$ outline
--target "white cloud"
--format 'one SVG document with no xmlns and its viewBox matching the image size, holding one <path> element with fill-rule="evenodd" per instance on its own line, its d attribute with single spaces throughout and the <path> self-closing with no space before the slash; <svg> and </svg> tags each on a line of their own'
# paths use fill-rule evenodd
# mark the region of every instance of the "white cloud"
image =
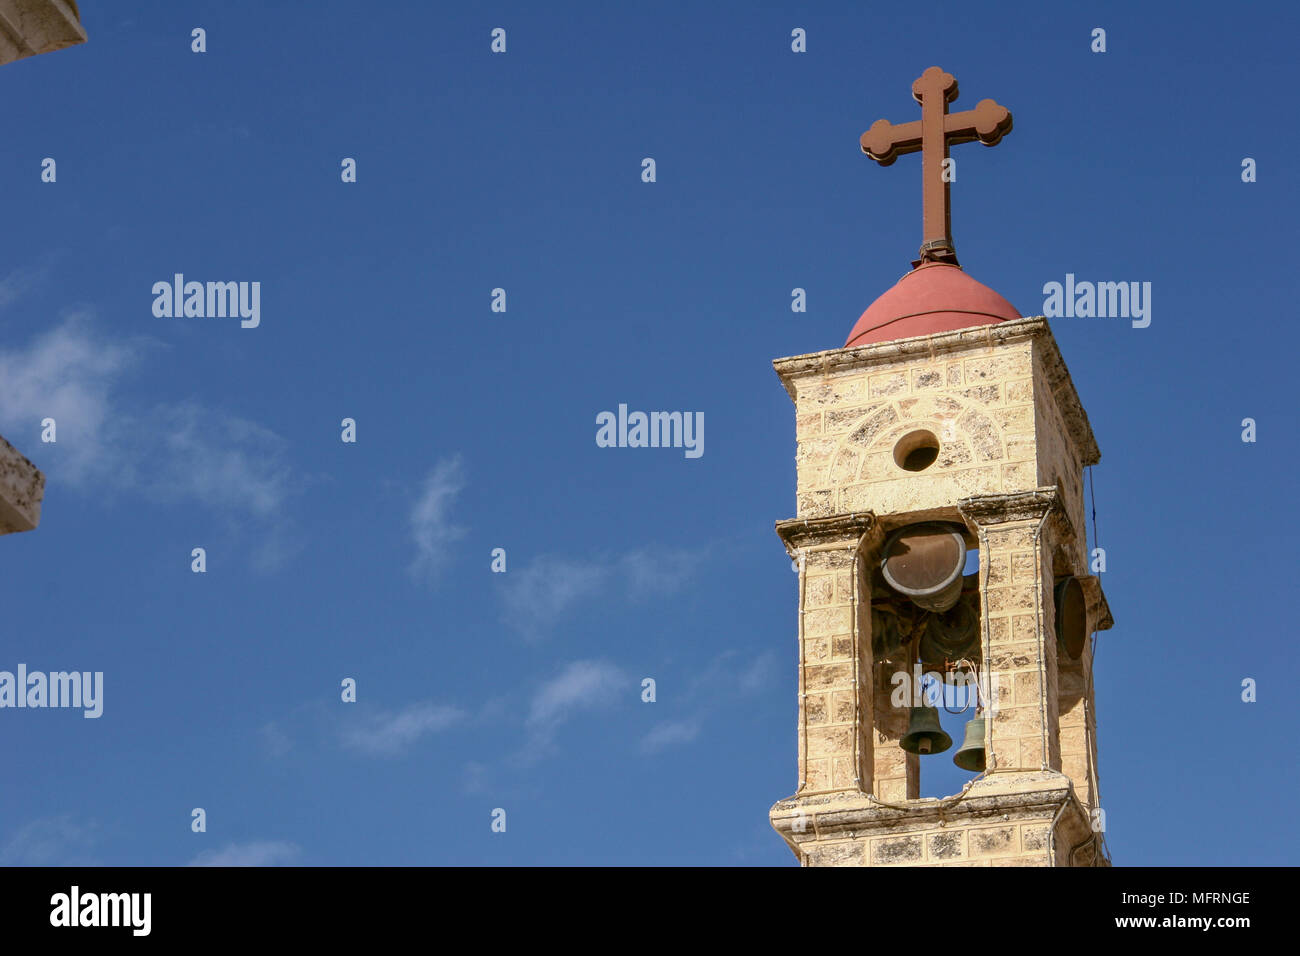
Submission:
<svg viewBox="0 0 1300 956">
<path fill-rule="evenodd" d="M 643 752 L 653 753 L 677 744 L 689 743 L 697 738 L 701 729 L 698 721 L 694 720 L 660 722 L 648 732 L 643 739 L 641 745 Z"/>
<path fill-rule="evenodd" d="M 0 351 L 0 421 L 11 434 L 28 438 L 26 453 L 30 457 L 37 452 L 57 463 L 59 479 L 81 486 L 106 478 L 119 485 L 129 478 L 118 458 L 119 417 L 111 402 L 111 393 L 123 373 L 139 361 L 139 345 L 111 343 L 97 339 L 90 333 L 88 317 L 76 316 L 36 337 L 26 349 Z M 31 443 L 38 435 L 44 418 L 56 420 L 58 443 L 37 446 Z"/>
<path fill-rule="evenodd" d="M 613 559 L 574 560 L 553 555 L 540 555 L 521 570 L 507 572 L 501 585 L 504 621 L 527 638 L 535 639 L 553 628 L 571 607 L 601 592 L 617 594 L 635 600 L 670 594 L 680 589 L 703 558 L 704 552 L 641 550 Z"/>
<path fill-rule="evenodd" d="M 465 793 L 474 795 L 487 793 L 489 789 L 489 769 L 486 765 L 476 761 L 467 763 L 462 773 L 462 788 Z"/>
<path fill-rule="evenodd" d="M 655 753 L 673 745 L 689 743 L 698 737 L 708 716 L 737 702 L 742 696 L 755 693 L 768 683 L 775 674 L 777 657 L 772 650 L 764 651 L 745 664 L 739 651 L 727 650 L 693 672 L 681 697 L 693 711 L 690 717 L 656 724 L 641 741 L 642 753 Z"/>
<path fill-rule="evenodd" d="M 580 710 L 609 705 L 628 682 L 624 674 L 612 664 L 602 661 L 582 660 L 571 663 L 554 678 L 544 683 L 534 695 L 527 720 L 528 727 L 541 739 L 549 739 L 557 727 Z"/>
<path fill-rule="evenodd" d="M 343 733 L 342 739 L 344 746 L 370 756 L 395 756 L 425 735 L 443 730 L 463 719 L 465 714 L 455 707 L 424 702 L 412 705 L 399 712 L 386 712 L 366 718 L 363 726 L 347 728 Z"/>
<path fill-rule="evenodd" d="M 237 417 L 221 414 L 189 402 L 171 407 L 155 409 L 143 423 L 164 451 L 157 462 L 157 471 L 143 483 L 164 496 L 177 499 L 193 499 L 215 508 L 247 513 L 259 517 L 274 516 L 288 495 L 292 482 L 291 470 L 285 460 L 285 441 L 269 429 Z"/>
<path fill-rule="evenodd" d="M 689 580 L 690 576 L 701 563 L 705 553 L 701 551 L 674 550 L 670 551 L 638 550 L 625 555 L 619 560 L 619 566 L 624 575 L 631 596 L 638 599 L 673 593 Z"/>
<path fill-rule="evenodd" d="M 600 564 L 569 560 L 542 554 L 521 570 L 506 572 L 502 586 L 505 621 L 525 636 L 533 639 L 553 627 L 572 605 L 598 592 L 608 580 L 608 568 Z"/>
<path fill-rule="evenodd" d="M 258 733 L 269 756 L 274 757 L 280 757 L 286 755 L 293 747 L 293 740 L 276 721 L 270 721 L 260 727 Z"/>
<path fill-rule="evenodd" d="M 445 565 L 450 555 L 450 545 L 464 535 L 464 529 L 453 524 L 451 518 L 455 497 L 466 487 L 460 456 L 440 460 L 425 480 L 424 487 L 410 515 L 411 532 L 416 544 L 417 554 L 411 566 L 412 574 L 434 576 Z"/>
<path fill-rule="evenodd" d="M 190 866 L 234 867 L 283 865 L 296 858 L 301 849 L 295 844 L 282 841 L 251 841 L 244 843 L 231 843 L 218 850 L 208 850 L 199 854 L 186 865 Z"/>
<path fill-rule="evenodd" d="M 122 489 L 170 501 L 194 501 L 218 511 L 269 519 L 277 514 L 296 483 L 281 436 L 255 423 L 187 400 L 147 407 L 121 400 L 117 395 L 127 375 L 157 343 L 144 339 L 110 341 L 95 334 L 90 317 L 80 313 L 35 338 L 26 348 L 0 350 L 0 425 L 46 473 L 49 484 L 64 484 L 91 494 Z M 57 442 L 39 443 L 40 422 L 47 417 L 56 420 Z"/>
<path fill-rule="evenodd" d="M 762 688 L 776 674 L 776 657 L 775 652 L 768 650 L 756 657 L 750 665 L 739 672 L 736 677 L 738 686 L 743 692 L 752 693 Z"/>
<path fill-rule="evenodd" d="M 0 849 L 0 866 L 44 866 L 95 865 L 87 856 L 86 852 L 95 841 L 95 826 L 79 824 L 69 814 L 37 819 L 21 827 Z"/>
<path fill-rule="evenodd" d="M 18 299 L 31 288 L 43 280 L 48 273 L 49 265 L 36 268 L 22 268 L 13 270 L 7 275 L 0 279 L 0 310 Z"/>
</svg>

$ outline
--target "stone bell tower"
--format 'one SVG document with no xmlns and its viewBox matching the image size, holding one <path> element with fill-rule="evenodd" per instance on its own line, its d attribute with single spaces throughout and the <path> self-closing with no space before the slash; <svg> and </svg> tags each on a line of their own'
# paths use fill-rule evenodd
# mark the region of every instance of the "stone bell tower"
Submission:
<svg viewBox="0 0 1300 956">
<path fill-rule="evenodd" d="M 1011 127 L 1010 113 L 989 99 L 966 113 L 947 113 L 958 89 L 952 76 L 933 66 L 912 86 L 923 119 L 896 127 L 881 119 L 861 138 L 864 153 L 886 166 L 902 153 L 923 151 L 925 241 L 913 269 L 863 313 L 843 348 L 775 360 L 775 369 L 796 407 L 797 514 L 776 528 L 798 567 L 798 784 L 794 795 L 773 805 L 770 821 L 804 865 L 1109 866 L 1098 824 L 1097 748 L 1089 635 L 1113 623 L 1097 578 L 1088 574 L 1081 471 L 1101 457 L 1084 411 L 1046 319 L 1022 316 L 1005 298 L 966 275 L 957 262 L 949 225 L 948 184 L 942 174 L 949 144 L 978 140 L 994 146 Z M 949 744 L 936 722 L 927 734 L 922 700 L 897 701 L 915 667 L 942 675 L 958 661 L 984 684 L 982 722 L 960 752 L 973 776 L 959 794 L 920 799 L 920 776 Z M 961 574 L 966 551 L 978 549 L 978 573 Z"/>
</svg>

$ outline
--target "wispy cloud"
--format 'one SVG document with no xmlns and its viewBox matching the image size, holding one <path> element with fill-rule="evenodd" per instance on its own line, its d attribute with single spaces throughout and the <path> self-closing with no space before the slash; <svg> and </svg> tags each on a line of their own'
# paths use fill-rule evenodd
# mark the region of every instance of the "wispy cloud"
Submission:
<svg viewBox="0 0 1300 956">
<path fill-rule="evenodd" d="M 269 756 L 278 758 L 288 754 L 293 748 L 293 740 L 277 721 L 270 721 L 259 727 L 258 734 L 266 751 Z"/>
<path fill-rule="evenodd" d="M 642 549 L 624 555 L 617 564 L 628 587 L 630 596 L 636 599 L 645 599 L 676 592 L 687 582 L 706 557 L 705 550 L 658 550 Z"/>
<path fill-rule="evenodd" d="M 704 552 L 640 549 L 615 558 L 574 559 L 542 554 L 520 570 L 507 572 L 502 583 L 503 621 L 527 639 L 538 639 L 554 628 L 571 608 L 589 598 L 602 593 L 638 600 L 674 593 L 684 585 L 704 557 Z"/>
<path fill-rule="evenodd" d="M 753 693 L 763 688 L 775 676 L 777 667 L 777 659 L 774 651 L 768 650 L 760 654 L 747 665 L 740 669 L 736 675 L 737 685 L 742 692 Z"/>
<path fill-rule="evenodd" d="M 560 726 L 580 711 L 607 706 L 616 699 L 620 691 L 629 689 L 630 681 L 621 670 L 609 662 L 594 660 L 579 660 L 569 664 L 553 678 L 543 683 L 533 695 L 526 723 L 535 745 L 549 743 Z"/>
<path fill-rule="evenodd" d="M 441 571 L 450 557 L 452 543 L 464 536 L 465 530 L 452 522 L 452 511 L 456 498 L 465 486 L 464 469 L 459 455 L 439 461 L 425 479 L 421 492 L 410 514 L 410 530 L 416 546 L 416 556 L 410 568 L 413 575 L 431 578 Z"/>
<path fill-rule="evenodd" d="M 668 721 L 657 724 L 642 738 L 641 750 L 646 753 L 654 753 L 674 745 L 688 743 L 696 739 L 700 733 L 701 727 L 698 720 L 690 720 Z"/>
<path fill-rule="evenodd" d="M 0 847 L 0 866 L 57 866 L 96 865 L 89 855 L 90 848 L 96 841 L 97 829 L 95 825 L 78 823 L 70 814 L 37 819 L 19 828 L 10 839 Z"/>
<path fill-rule="evenodd" d="M 484 764 L 477 761 L 471 761 L 465 765 L 462 774 L 461 783 L 463 792 L 467 794 L 476 795 L 488 792 L 489 788 L 489 768 Z"/>
<path fill-rule="evenodd" d="M 361 726 L 345 728 L 341 736 L 345 747 L 369 756 L 397 756 L 422 737 L 445 729 L 462 720 L 466 715 L 456 707 L 423 702 L 408 707 L 398 712 L 386 712 L 364 718 Z"/>
<path fill-rule="evenodd" d="M 131 463 L 122 459 L 118 443 L 123 431 L 111 394 L 124 373 L 139 362 L 142 344 L 109 342 L 93 335 L 89 316 L 80 314 L 66 318 L 62 324 L 37 336 L 25 349 L 0 350 L 0 421 L 13 435 L 38 436 L 44 418 L 55 419 L 58 442 L 40 446 L 40 456 L 58 464 L 58 478 L 77 487 L 105 479 L 118 486 L 131 482 Z M 36 451 L 30 444 L 25 454 L 32 458 Z"/>
<path fill-rule="evenodd" d="M 7 275 L 0 278 L 0 310 L 17 300 L 31 288 L 41 282 L 49 272 L 49 265 L 37 267 L 25 267 L 14 269 Z"/>
<path fill-rule="evenodd" d="M 502 582 L 503 617 L 506 623 L 530 639 L 538 638 L 555 626 L 567 610 L 576 603 L 600 591 L 609 579 L 611 573 L 607 567 L 593 562 L 575 561 L 549 555 L 538 556 L 526 567 L 516 571 L 507 571 Z"/>
<path fill-rule="evenodd" d="M 235 867 L 272 866 L 286 865 L 300 854 L 300 847 L 290 842 L 278 841 L 251 841 L 243 843 L 230 843 L 218 850 L 208 850 L 199 854 L 186 865 L 190 866 Z"/>
<path fill-rule="evenodd" d="M 718 655 L 705 666 L 696 670 L 679 698 L 690 711 L 690 715 L 658 723 L 645 734 L 641 742 L 641 751 L 647 754 L 658 753 L 671 747 L 691 743 L 699 736 L 709 713 L 736 703 L 740 696 L 755 693 L 767 684 L 776 672 L 776 654 L 772 651 L 765 651 L 747 661 L 737 651 L 729 650 Z"/>
<path fill-rule="evenodd" d="M 0 350 L 0 427 L 22 442 L 22 451 L 46 472 L 49 485 L 62 484 L 87 493 L 126 491 L 169 502 L 196 502 L 220 514 L 261 519 L 280 532 L 272 548 L 258 557 L 262 567 L 272 567 L 293 549 L 284 539 L 280 510 L 302 478 L 289 465 L 287 443 L 273 431 L 246 419 L 185 399 L 149 406 L 120 397 L 128 378 L 161 343 L 145 338 L 111 340 L 99 334 L 89 313 L 77 313 L 32 340 L 26 347 Z M 54 419 L 57 440 L 51 444 L 37 441 L 43 419 Z"/>
<path fill-rule="evenodd" d="M 176 500 L 195 500 L 215 508 L 265 517 L 275 514 L 289 494 L 293 476 L 286 459 L 286 442 L 274 432 L 253 422 L 212 411 L 192 402 L 154 410 L 144 423 L 148 432 L 156 434 L 163 453 L 158 458 L 157 471 L 146 483 L 157 493 Z"/>
</svg>

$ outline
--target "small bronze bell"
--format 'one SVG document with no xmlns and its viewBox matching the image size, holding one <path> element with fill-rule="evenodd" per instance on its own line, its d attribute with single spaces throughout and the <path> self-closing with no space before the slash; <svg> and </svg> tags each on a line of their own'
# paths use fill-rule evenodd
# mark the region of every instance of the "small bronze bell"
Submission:
<svg viewBox="0 0 1300 956">
<path fill-rule="evenodd" d="M 936 754 L 946 751 L 951 745 L 952 741 L 949 735 L 942 729 L 937 709 L 931 706 L 911 707 L 907 733 L 900 739 L 900 747 L 907 752 L 922 755 Z"/>
<path fill-rule="evenodd" d="M 983 772 L 986 768 L 985 733 L 985 717 L 976 717 L 967 722 L 963 744 L 955 754 L 953 760 L 954 764 L 966 771 Z"/>
</svg>

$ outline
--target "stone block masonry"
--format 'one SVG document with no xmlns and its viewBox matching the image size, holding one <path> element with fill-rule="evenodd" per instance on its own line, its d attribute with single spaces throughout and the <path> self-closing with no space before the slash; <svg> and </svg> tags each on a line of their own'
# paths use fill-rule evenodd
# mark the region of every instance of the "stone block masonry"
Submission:
<svg viewBox="0 0 1300 956">
<path fill-rule="evenodd" d="M 0 436 L 0 534 L 34 530 L 39 523 L 45 480 L 44 475 L 6 440 Z"/>
</svg>

